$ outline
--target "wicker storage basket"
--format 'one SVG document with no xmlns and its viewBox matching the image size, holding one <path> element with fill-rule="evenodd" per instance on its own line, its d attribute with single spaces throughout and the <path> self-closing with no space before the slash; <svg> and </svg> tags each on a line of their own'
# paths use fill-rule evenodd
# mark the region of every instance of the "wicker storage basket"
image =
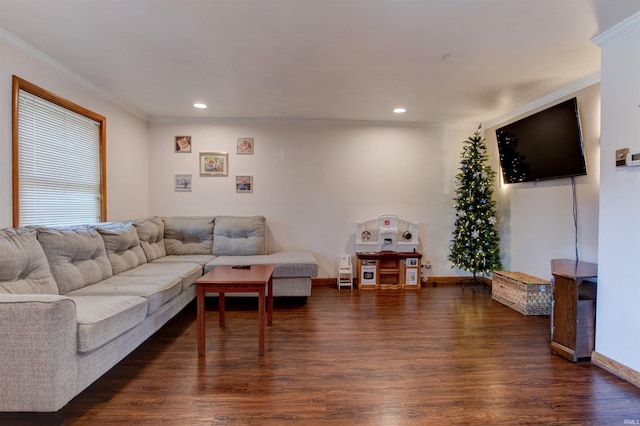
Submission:
<svg viewBox="0 0 640 426">
<path fill-rule="evenodd" d="M 503 271 L 494 271 L 492 283 L 492 298 L 497 301 L 525 315 L 551 315 L 551 310 L 552 294 L 550 282 L 542 279 L 519 272 Z"/>
</svg>

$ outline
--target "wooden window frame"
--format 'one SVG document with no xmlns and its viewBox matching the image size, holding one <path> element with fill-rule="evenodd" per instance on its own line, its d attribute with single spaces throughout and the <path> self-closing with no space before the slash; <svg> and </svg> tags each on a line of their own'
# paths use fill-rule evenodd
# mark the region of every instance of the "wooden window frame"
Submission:
<svg viewBox="0 0 640 426">
<path fill-rule="evenodd" d="M 106 176 L 106 118 L 103 116 L 65 99 L 60 97 L 21 78 L 13 75 L 12 106 L 12 160 L 13 210 L 13 227 L 20 227 L 19 190 L 19 133 L 18 128 L 19 124 L 18 120 L 19 108 L 19 91 L 22 90 L 33 95 L 94 121 L 98 124 L 100 160 L 100 221 L 107 221 Z"/>
</svg>

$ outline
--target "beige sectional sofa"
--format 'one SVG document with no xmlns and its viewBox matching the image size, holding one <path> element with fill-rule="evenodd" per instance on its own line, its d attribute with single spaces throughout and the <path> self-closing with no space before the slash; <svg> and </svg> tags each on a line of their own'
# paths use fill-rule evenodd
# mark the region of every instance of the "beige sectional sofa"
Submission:
<svg viewBox="0 0 640 426">
<path fill-rule="evenodd" d="M 274 263 L 274 297 L 308 297 L 311 292 L 311 278 L 316 276 L 318 266 L 312 254 L 305 251 L 266 253 L 265 218 L 259 217 L 219 217 L 157 217 L 135 221 L 59 228 L 33 227 L 0 230 L 0 408 L 1 412 L 56 412 L 132 351 L 195 298 L 195 282 L 203 273 L 220 264 Z"/>
</svg>

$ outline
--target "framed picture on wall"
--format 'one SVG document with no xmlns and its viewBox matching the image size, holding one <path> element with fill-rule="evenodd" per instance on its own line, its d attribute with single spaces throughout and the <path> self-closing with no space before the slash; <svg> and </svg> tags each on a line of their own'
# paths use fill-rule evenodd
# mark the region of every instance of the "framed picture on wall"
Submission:
<svg viewBox="0 0 640 426">
<path fill-rule="evenodd" d="M 199 155 L 200 176 L 228 176 L 228 153 L 224 152 L 201 152 Z"/>
<path fill-rule="evenodd" d="M 243 176 L 236 176 L 236 193 L 249 193 L 253 192 L 253 176 L 241 175 Z"/>
<path fill-rule="evenodd" d="M 254 151 L 254 139 L 252 138 L 237 138 L 237 154 L 242 155 L 253 155 Z"/>
<path fill-rule="evenodd" d="M 174 151 L 176 153 L 191 153 L 192 149 L 192 136 L 175 136 Z"/>
<path fill-rule="evenodd" d="M 192 174 L 184 173 L 176 173 L 174 179 L 174 190 L 182 192 L 191 191 L 192 189 Z"/>
</svg>

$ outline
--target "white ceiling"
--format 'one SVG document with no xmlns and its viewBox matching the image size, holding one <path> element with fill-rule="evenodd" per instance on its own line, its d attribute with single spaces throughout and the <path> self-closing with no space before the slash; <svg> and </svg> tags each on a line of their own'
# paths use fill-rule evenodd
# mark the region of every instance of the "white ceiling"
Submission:
<svg viewBox="0 0 640 426">
<path fill-rule="evenodd" d="M 640 0 L 0 0 L 0 27 L 56 61 L 114 98 L 120 105 L 144 118 L 193 117 L 243 118 L 328 119 L 474 123 L 492 120 L 579 81 L 597 80 L 600 67 L 600 50 L 590 39 L 640 10 Z M 393 107 L 403 105 L 409 110 L 402 117 L 391 113 Z M 210 107 L 203 111 L 192 108 L 194 102 L 206 102 Z"/>
</svg>

